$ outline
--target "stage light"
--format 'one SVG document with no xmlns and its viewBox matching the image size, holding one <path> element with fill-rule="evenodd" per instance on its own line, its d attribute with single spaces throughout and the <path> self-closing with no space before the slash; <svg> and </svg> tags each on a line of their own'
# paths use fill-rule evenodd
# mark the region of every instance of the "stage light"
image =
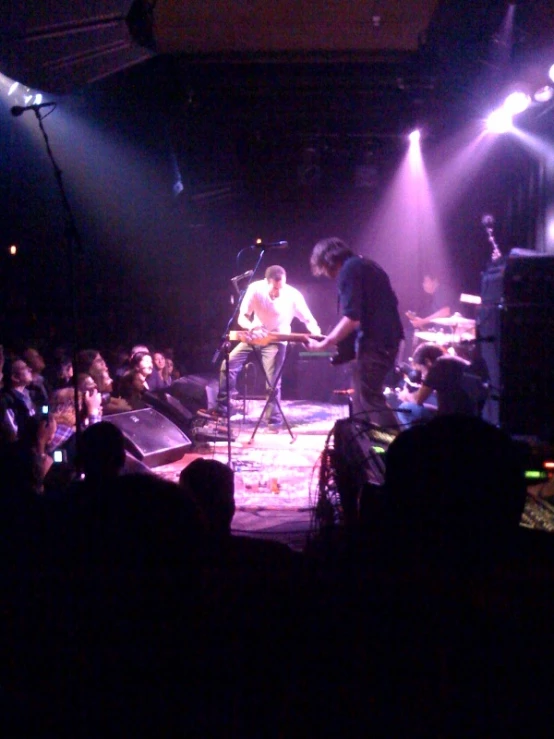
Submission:
<svg viewBox="0 0 554 739">
<path fill-rule="evenodd" d="M 502 107 L 492 112 L 486 119 L 486 129 L 492 133 L 505 133 L 511 130 L 513 127 L 512 115 Z"/>
<path fill-rule="evenodd" d="M 17 254 L 17 246 L 12 244 L 9 248 L 9 254 L 13 256 Z"/>
<path fill-rule="evenodd" d="M 42 103 L 43 97 L 44 96 L 40 93 L 39 93 L 35 95 L 34 100 L 34 104 L 38 105 Z"/>
<path fill-rule="evenodd" d="M 548 74 L 549 77 L 552 82 L 554 82 L 554 63 L 550 68 Z"/>
<path fill-rule="evenodd" d="M 416 129 L 410 133 L 408 137 L 411 144 L 414 145 L 419 143 L 421 138 L 421 131 L 418 129 Z"/>
<path fill-rule="evenodd" d="M 531 101 L 528 94 L 520 90 L 517 90 L 508 95 L 504 102 L 503 107 L 506 112 L 512 116 L 516 115 L 526 110 L 529 106 Z"/>
<path fill-rule="evenodd" d="M 536 90 L 533 97 L 536 102 L 542 103 L 550 101 L 554 96 L 554 88 L 549 85 L 546 85 Z"/>
<path fill-rule="evenodd" d="M 16 81 L 13 81 L 8 91 L 8 96 L 11 96 L 16 90 L 19 85 L 20 84 Z"/>
</svg>

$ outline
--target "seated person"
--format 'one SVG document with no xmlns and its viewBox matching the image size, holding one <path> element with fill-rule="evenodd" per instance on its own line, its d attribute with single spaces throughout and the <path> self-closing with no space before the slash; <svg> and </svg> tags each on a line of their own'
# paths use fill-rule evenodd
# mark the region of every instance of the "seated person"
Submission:
<svg viewBox="0 0 554 739">
<path fill-rule="evenodd" d="M 131 368 L 131 361 L 136 354 L 141 353 L 151 354 L 148 347 L 144 345 L 134 345 L 127 354 L 121 348 L 119 354 L 119 359 L 117 360 L 115 373 L 116 383 L 118 383 L 120 378 L 124 376 Z"/>
<path fill-rule="evenodd" d="M 412 325 L 415 329 L 422 329 L 428 326 L 436 318 L 441 318 L 448 317 L 453 313 L 456 306 L 451 290 L 445 286 L 437 273 L 427 269 L 423 279 L 422 285 L 423 295 L 420 308 L 417 314 L 410 311 L 406 314 Z"/>
<path fill-rule="evenodd" d="M 32 346 L 28 346 L 23 350 L 22 357 L 32 371 L 32 381 L 29 387 L 29 391 L 36 406 L 48 404 L 49 387 L 42 373 L 44 372 L 46 364 L 44 359 L 38 350 Z"/>
<path fill-rule="evenodd" d="M 218 460 L 212 459 L 197 458 L 188 464 L 180 473 L 179 484 L 195 500 L 205 519 L 210 536 L 221 537 L 231 535 L 231 524 L 235 511 L 234 488 L 234 473 L 228 466 Z"/>
<path fill-rule="evenodd" d="M 44 491 L 44 480 L 53 463 L 52 457 L 48 452 L 50 444 L 56 430 L 56 422 L 52 419 L 36 414 L 34 416 L 27 418 L 22 428 L 20 428 L 18 437 L 11 447 L 8 469 L 4 470 L 16 493 L 32 492 L 41 495 Z"/>
<path fill-rule="evenodd" d="M 2 396 L 2 417 L 0 421 L 3 431 L 2 437 L 9 441 L 15 441 L 28 419 L 37 413 L 37 407 L 31 394 L 29 388 L 32 383 L 32 370 L 23 359 L 17 357 L 5 362 L 3 374 L 4 389 Z"/>
<path fill-rule="evenodd" d="M 121 378 L 119 385 L 119 393 L 122 398 L 128 402 L 132 409 L 144 408 L 144 404 L 142 397 L 146 391 L 150 390 L 149 379 L 153 371 L 153 364 L 151 355 L 143 352 L 139 352 L 132 357 L 130 363 L 130 367 L 126 374 Z"/>
<path fill-rule="evenodd" d="M 86 374 L 91 376 L 102 395 L 103 414 L 106 415 L 119 412 L 132 410 L 130 406 L 124 399 L 112 395 L 112 382 L 106 362 L 99 351 L 95 349 L 87 349 L 79 352 L 77 356 L 77 370 L 79 374 Z"/>
<path fill-rule="evenodd" d="M 75 453 L 75 433 L 77 425 L 77 416 L 75 412 L 75 400 L 73 388 L 63 388 L 53 392 L 50 399 L 50 416 L 56 423 L 56 431 L 48 447 L 48 452 L 53 454 L 53 451 L 62 447 L 68 448 L 71 458 Z M 81 429 L 100 421 L 102 417 L 102 400 L 101 395 L 96 387 L 90 385 L 90 376 L 85 376 L 79 391 L 79 416 Z"/>
<path fill-rule="evenodd" d="M 161 352 L 155 351 L 152 356 L 153 364 L 153 371 L 148 380 L 149 390 L 157 390 L 165 388 L 171 384 L 172 380 L 169 375 L 165 357 Z"/>
<path fill-rule="evenodd" d="M 474 416 L 480 415 L 486 392 L 484 385 L 480 377 L 474 373 L 470 362 L 457 356 L 449 354 L 441 347 L 432 343 L 423 343 L 415 350 L 412 361 L 413 367 L 421 373 L 422 383 L 419 389 L 410 397 L 406 397 L 397 412 L 402 423 L 409 425 L 414 422 L 430 420 L 434 415 L 460 414 Z M 427 402 L 430 398 L 435 391 L 437 405 L 436 409 Z"/>
<path fill-rule="evenodd" d="M 56 361 L 54 365 L 50 383 L 53 390 L 65 388 L 72 386 L 73 374 L 73 366 L 71 357 L 62 354 Z"/>
</svg>

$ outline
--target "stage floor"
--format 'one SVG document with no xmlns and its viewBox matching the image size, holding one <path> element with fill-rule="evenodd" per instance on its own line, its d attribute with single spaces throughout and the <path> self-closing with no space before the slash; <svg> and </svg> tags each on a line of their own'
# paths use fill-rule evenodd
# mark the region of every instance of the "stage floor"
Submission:
<svg viewBox="0 0 554 739">
<path fill-rule="evenodd" d="M 320 459 L 328 437 L 336 421 L 348 416 L 348 405 L 302 401 L 282 401 L 282 408 L 294 434 L 292 439 L 285 426 L 276 434 L 271 434 L 261 425 L 252 441 L 252 433 L 264 406 L 264 400 L 246 400 L 246 413 L 234 417 L 231 423 L 234 440 L 231 445 L 231 463 L 235 473 L 235 492 L 236 512 L 233 522 L 233 532 L 278 539 L 297 550 L 302 550 L 312 528 L 312 511 L 317 499 Z M 182 469 L 196 457 L 212 458 L 227 463 L 229 459 L 227 441 L 197 442 L 193 449 L 176 462 L 154 468 L 153 472 L 169 480 L 177 482 Z M 545 499 L 538 495 L 536 487 L 530 490 L 522 520 L 523 526 L 554 532 L 554 495 Z M 225 421 L 220 430 L 225 431 Z"/>
<path fill-rule="evenodd" d="M 233 521 L 233 531 L 265 536 L 284 541 L 295 549 L 302 549 L 310 529 L 312 509 L 316 501 L 320 458 L 328 436 L 337 420 L 348 416 L 348 405 L 302 401 L 281 401 L 282 408 L 292 430 L 293 439 L 284 425 L 278 434 L 270 433 L 261 424 L 252 440 L 253 431 L 264 406 L 264 400 L 250 399 L 246 401 L 245 414 L 236 414 L 231 422 L 234 440 L 231 444 L 231 463 L 235 473 L 235 499 L 237 511 Z M 196 457 L 212 458 L 227 463 L 229 458 L 227 441 L 207 442 L 197 441 L 193 449 L 176 462 L 154 468 L 153 472 L 173 481 L 177 481 L 181 470 Z M 221 426 L 221 432 L 226 429 L 225 419 Z"/>
</svg>

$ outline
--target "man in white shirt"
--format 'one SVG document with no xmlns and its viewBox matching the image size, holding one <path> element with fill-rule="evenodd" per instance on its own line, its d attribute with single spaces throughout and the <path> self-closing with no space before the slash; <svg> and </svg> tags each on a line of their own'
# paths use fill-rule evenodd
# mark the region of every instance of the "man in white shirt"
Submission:
<svg viewBox="0 0 554 739">
<path fill-rule="evenodd" d="M 320 328 L 300 291 L 287 284 L 285 269 L 277 264 L 267 268 L 264 279 L 253 282 L 248 287 L 241 303 L 237 320 L 241 328 L 249 332 L 247 338 L 258 339 L 269 334 L 290 334 L 292 319 L 297 318 L 304 323 L 311 334 L 321 335 Z M 278 431 L 283 421 L 278 405 L 281 398 L 281 370 L 286 356 L 286 341 L 275 341 L 262 345 L 254 345 L 241 340 L 229 355 L 229 392 L 231 399 L 231 406 L 236 395 L 236 380 L 240 371 L 255 349 L 259 352 L 267 379 L 272 387 L 278 377 L 274 399 L 269 403 L 265 415 L 269 431 Z M 217 412 L 223 415 L 227 413 L 226 361 L 221 364 L 218 399 L 217 397 Z"/>
</svg>

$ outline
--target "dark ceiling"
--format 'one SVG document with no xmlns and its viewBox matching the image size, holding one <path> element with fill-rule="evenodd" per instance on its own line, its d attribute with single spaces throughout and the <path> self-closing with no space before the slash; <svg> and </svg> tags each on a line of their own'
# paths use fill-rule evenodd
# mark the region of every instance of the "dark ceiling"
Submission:
<svg viewBox="0 0 554 739">
<path fill-rule="evenodd" d="M 554 28 L 554 10 L 548 0 L 524 3 L 516 8 L 514 34 L 502 60 L 495 46 L 508 3 L 498 0 L 405 0 L 330 2 L 326 0 L 283 0 L 270 4 L 256 0 L 231 4 L 222 0 L 105 0 L 68 2 L 55 0 L 46 4 L 6 0 L 0 27 L 0 71 L 29 86 L 56 95 L 90 87 L 157 56 L 166 57 L 164 90 L 194 98 L 199 91 L 233 101 L 233 116 L 272 115 L 285 126 L 296 126 L 299 134 L 340 131 L 370 137 L 395 136 L 416 124 L 443 126 L 453 111 L 465 110 L 471 116 L 494 87 L 551 42 Z"/>
</svg>

